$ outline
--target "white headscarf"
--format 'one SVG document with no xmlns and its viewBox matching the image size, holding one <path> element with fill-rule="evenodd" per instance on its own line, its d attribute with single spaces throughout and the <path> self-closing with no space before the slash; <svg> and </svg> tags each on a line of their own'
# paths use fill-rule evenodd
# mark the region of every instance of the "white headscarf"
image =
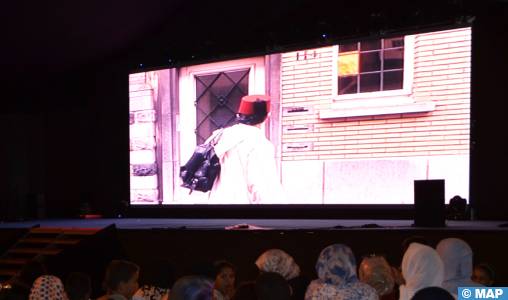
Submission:
<svg viewBox="0 0 508 300">
<path fill-rule="evenodd" d="M 463 240 L 456 238 L 448 238 L 440 241 L 437 246 L 436 250 L 440 256 L 444 264 L 444 278 L 443 287 L 451 293 L 456 295 L 458 286 L 482 286 L 471 280 L 471 277 L 473 269 L 473 252 L 469 245 Z"/>
<path fill-rule="evenodd" d="M 402 274 L 405 280 L 405 284 L 400 286 L 400 296 L 399 300 L 410 300 L 416 292 L 426 287 L 436 286 L 441 287 L 444 277 L 444 266 L 442 260 L 434 249 L 428 246 L 417 243 L 411 243 L 403 256 L 402 265 Z"/>
</svg>

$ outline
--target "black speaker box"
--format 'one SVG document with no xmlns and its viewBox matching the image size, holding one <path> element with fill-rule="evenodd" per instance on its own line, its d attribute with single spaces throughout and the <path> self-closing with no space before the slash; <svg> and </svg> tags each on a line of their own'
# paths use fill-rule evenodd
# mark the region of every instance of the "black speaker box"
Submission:
<svg viewBox="0 0 508 300">
<path fill-rule="evenodd" d="M 445 180 L 414 180 L 414 226 L 419 227 L 445 227 Z"/>
</svg>

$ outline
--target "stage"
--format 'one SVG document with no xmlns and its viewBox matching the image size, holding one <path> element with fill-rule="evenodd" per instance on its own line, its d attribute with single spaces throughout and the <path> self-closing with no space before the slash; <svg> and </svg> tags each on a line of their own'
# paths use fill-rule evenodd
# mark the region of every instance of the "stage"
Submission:
<svg viewBox="0 0 508 300">
<path fill-rule="evenodd" d="M 50 219 L 9 222 L 0 222 L 0 229 L 19 228 L 29 228 L 34 226 L 47 227 L 95 228 L 101 228 L 113 224 L 119 229 L 178 229 L 201 230 L 221 230 L 233 227 L 239 230 L 251 229 L 256 230 L 323 230 L 346 229 L 372 229 L 395 230 L 466 230 L 508 231 L 507 221 L 456 221 L 448 220 L 445 227 L 435 228 L 413 227 L 413 220 L 380 220 L 356 219 L 352 220 L 346 219 L 196 219 L 154 218 L 99 218 L 97 219 Z M 233 226 L 242 224 L 251 226 Z"/>
</svg>

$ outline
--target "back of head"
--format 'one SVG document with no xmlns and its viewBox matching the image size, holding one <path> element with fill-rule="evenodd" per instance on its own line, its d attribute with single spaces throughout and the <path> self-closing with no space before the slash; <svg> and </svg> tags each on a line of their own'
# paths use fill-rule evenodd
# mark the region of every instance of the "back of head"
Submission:
<svg viewBox="0 0 508 300">
<path fill-rule="evenodd" d="M 169 299 L 174 300 L 211 300 L 213 295 L 213 283 L 208 279 L 204 277 L 198 276 L 184 276 L 177 280 L 171 289 Z"/>
<path fill-rule="evenodd" d="M 78 272 L 73 272 L 68 275 L 65 282 L 65 290 L 68 296 L 69 300 L 88 300 L 90 297 L 92 289 L 91 288 L 91 282 L 90 278 L 87 274 Z"/>
<path fill-rule="evenodd" d="M 289 285 L 284 278 L 280 274 L 272 272 L 267 272 L 260 275 L 256 281 L 256 293 L 259 300 L 289 300 L 291 296 L 291 291 Z"/>
<path fill-rule="evenodd" d="M 285 278 L 286 280 L 290 280 L 300 275 L 300 269 L 292 257 L 284 251 L 279 249 L 270 249 L 261 254 L 258 258 L 255 263 L 258 268 L 261 272 L 274 272 L 279 274 Z"/>
<path fill-rule="evenodd" d="M 321 251 L 315 266 L 319 279 L 328 284 L 330 284 L 342 286 L 347 284 L 357 282 L 356 264 L 356 260 L 351 248 L 343 244 L 333 244 L 326 247 Z"/>
<path fill-rule="evenodd" d="M 470 280 L 473 270 L 473 252 L 469 245 L 463 240 L 456 238 L 447 238 L 442 240 L 437 244 L 436 249 L 437 252 L 440 256 L 444 264 L 445 270 L 445 275 L 444 280 Z"/>
<path fill-rule="evenodd" d="M 415 300 L 454 300 L 455 298 L 446 290 L 440 287 L 428 287 L 422 289 L 415 293 L 415 295 L 410 299 Z"/>
<path fill-rule="evenodd" d="M 49 299 L 54 300 L 67 300 L 67 296 L 65 292 L 64 287 L 61 281 L 58 277 L 50 275 L 44 275 L 37 278 L 34 282 L 29 296 L 29 300 L 45 300 Z"/>
<path fill-rule="evenodd" d="M 411 243 L 403 256 L 402 265 L 401 267 L 403 276 L 405 280 L 405 285 L 400 288 L 401 295 L 406 295 L 400 299 L 410 298 L 415 292 L 423 288 L 434 286 L 442 286 L 444 275 L 444 266 L 442 260 L 434 249 L 428 246 L 417 243 Z"/>
<path fill-rule="evenodd" d="M 359 269 L 359 277 L 360 281 L 368 284 L 374 288 L 379 296 L 381 296 L 392 293 L 393 288 L 395 283 L 390 265 L 388 263 L 384 257 L 380 256 L 370 256 L 364 258 L 360 264 Z"/>
<path fill-rule="evenodd" d="M 138 271 L 139 273 L 139 267 L 135 264 L 131 262 L 123 260 L 114 260 L 110 262 L 107 268 L 103 284 L 106 290 L 111 290 L 115 291 L 118 287 L 121 282 L 125 283 L 129 281 Z"/>
<path fill-rule="evenodd" d="M 214 274 L 213 278 L 215 278 L 219 273 L 220 275 L 221 271 L 227 268 L 228 268 L 236 272 L 236 266 L 231 263 L 225 260 L 221 260 L 213 262 Z"/>
<path fill-rule="evenodd" d="M 237 121 L 244 124 L 251 125 L 256 125 L 261 123 L 265 120 L 267 116 L 270 111 L 270 100 L 269 96 L 265 95 L 250 95 L 242 97 L 239 107 L 237 115 Z"/>
</svg>

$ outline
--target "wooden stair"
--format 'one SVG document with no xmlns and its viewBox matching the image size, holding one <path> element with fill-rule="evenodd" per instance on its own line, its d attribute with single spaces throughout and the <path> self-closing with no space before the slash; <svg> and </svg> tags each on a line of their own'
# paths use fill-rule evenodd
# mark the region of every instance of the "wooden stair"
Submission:
<svg viewBox="0 0 508 300">
<path fill-rule="evenodd" d="M 103 228 L 89 228 L 85 229 L 77 228 L 64 228 L 42 227 L 37 226 L 30 229 L 13 245 L 2 255 L 0 255 L 0 284 L 6 283 L 21 270 L 24 265 L 31 261 L 57 256 L 66 250 L 74 247 L 78 247 L 83 241 L 99 232 Z"/>
</svg>

